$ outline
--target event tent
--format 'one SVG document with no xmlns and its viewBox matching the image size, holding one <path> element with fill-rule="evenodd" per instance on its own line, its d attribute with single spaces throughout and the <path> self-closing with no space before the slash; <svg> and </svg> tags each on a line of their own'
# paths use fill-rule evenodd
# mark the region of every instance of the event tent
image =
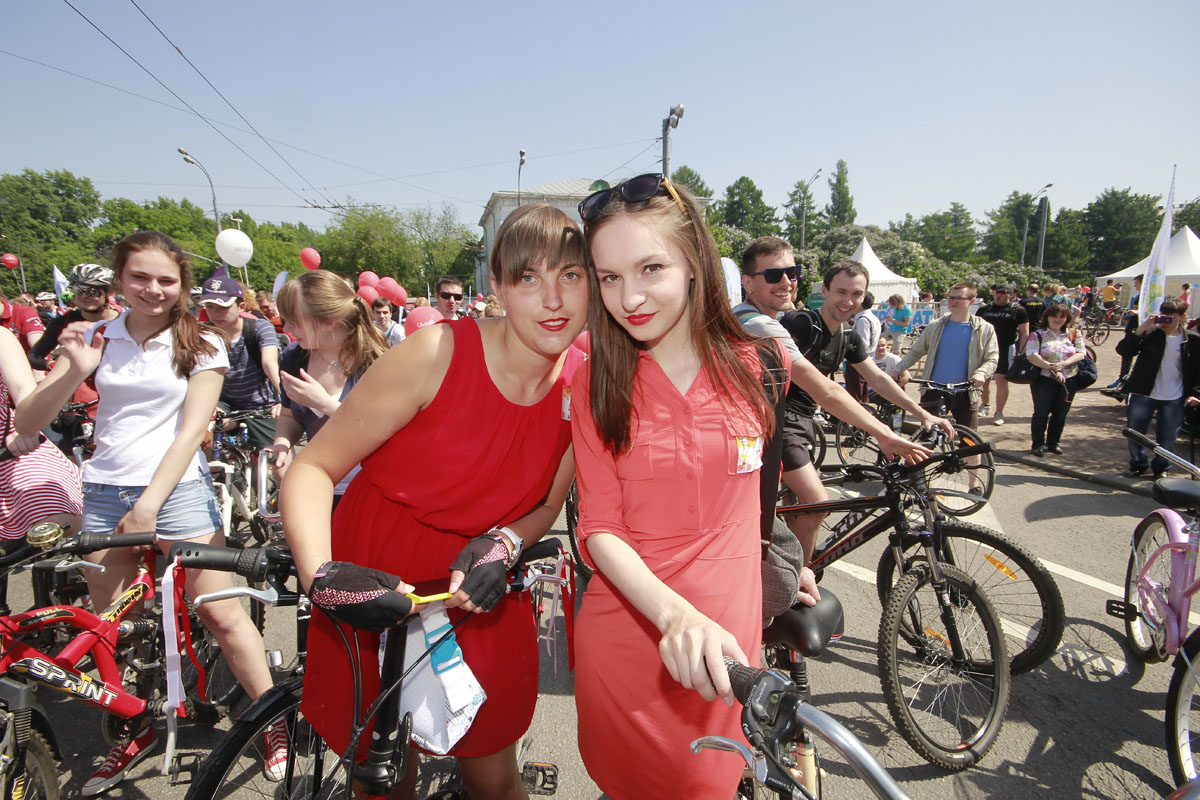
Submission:
<svg viewBox="0 0 1200 800">
<path fill-rule="evenodd" d="M 891 271 L 877 256 L 864 236 L 858 248 L 850 258 L 866 266 L 869 276 L 869 290 L 882 307 L 891 295 L 898 294 L 905 299 L 906 303 L 911 303 L 915 297 L 918 283 L 916 279 L 903 277 Z"/>
<path fill-rule="evenodd" d="M 1177 293 L 1185 281 L 1194 287 L 1200 284 L 1200 238 L 1186 225 L 1171 238 L 1167 255 L 1167 294 Z M 1116 281 L 1131 281 L 1134 277 L 1143 275 L 1149 262 L 1149 256 L 1137 263 L 1111 274 L 1097 278 L 1097 286 L 1101 286 L 1109 279 Z"/>
</svg>

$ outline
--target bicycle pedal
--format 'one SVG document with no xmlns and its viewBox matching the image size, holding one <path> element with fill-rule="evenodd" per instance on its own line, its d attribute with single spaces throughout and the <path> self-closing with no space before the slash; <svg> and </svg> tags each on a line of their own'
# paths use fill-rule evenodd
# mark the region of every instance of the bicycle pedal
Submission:
<svg viewBox="0 0 1200 800">
<path fill-rule="evenodd" d="M 557 791 L 558 783 L 558 769 L 554 764 L 528 761 L 523 764 L 521 774 L 522 781 L 529 793 L 535 795 L 553 795 Z"/>
<path fill-rule="evenodd" d="M 177 785 L 187 783 L 191 783 L 200 767 L 201 761 L 199 753 L 177 753 L 169 769 L 168 778 L 170 785 Z"/>
<path fill-rule="evenodd" d="M 1127 621 L 1135 621 L 1139 618 L 1139 613 L 1137 609 L 1133 604 L 1120 600 L 1108 599 L 1105 604 L 1105 610 L 1108 615 L 1114 617 Z"/>
</svg>

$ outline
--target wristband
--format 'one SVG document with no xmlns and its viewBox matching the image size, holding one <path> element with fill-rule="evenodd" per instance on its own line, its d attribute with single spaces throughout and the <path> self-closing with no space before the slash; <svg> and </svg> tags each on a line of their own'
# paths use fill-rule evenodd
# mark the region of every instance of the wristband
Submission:
<svg viewBox="0 0 1200 800">
<path fill-rule="evenodd" d="M 515 564 L 520 555 L 523 550 L 525 544 L 523 538 L 506 526 L 496 526 L 489 530 L 489 534 L 498 534 L 506 538 L 512 546 L 512 553 L 506 565 L 510 567 Z"/>
</svg>

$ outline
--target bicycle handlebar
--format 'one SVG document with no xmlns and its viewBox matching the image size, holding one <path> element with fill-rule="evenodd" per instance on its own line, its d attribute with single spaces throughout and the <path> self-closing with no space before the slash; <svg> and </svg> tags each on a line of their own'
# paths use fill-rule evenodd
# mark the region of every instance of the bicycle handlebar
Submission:
<svg viewBox="0 0 1200 800">
<path fill-rule="evenodd" d="M 1141 433 L 1130 428 L 1126 428 L 1121 432 L 1126 438 L 1162 457 L 1168 461 L 1200 479 L 1200 468 L 1184 459 L 1167 449 L 1160 447 L 1157 443 Z"/>
<path fill-rule="evenodd" d="M 982 442 L 976 445 L 960 448 L 951 452 L 936 454 L 914 465 L 895 462 L 881 466 L 865 465 L 850 465 L 845 468 L 845 482 L 852 483 L 883 479 L 886 483 L 895 480 L 904 480 L 913 475 L 923 472 L 932 466 L 950 461 L 956 461 L 993 452 L 995 448 L 993 444 L 988 442 Z"/>
<path fill-rule="evenodd" d="M 177 557 L 184 568 L 205 569 L 235 573 L 253 584 L 273 578 L 284 580 L 295 573 L 294 561 L 289 551 L 281 547 L 237 549 L 216 545 L 179 542 L 172 545 L 169 551 L 169 559 L 173 562 Z"/>
<path fill-rule="evenodd" d="M 63 544 L 62 549 L 77 554 L 86 554 L 106 549 L 122 547 L 143 547 L 155 545 L 157 532 L 116 533 L 83 531 L 74 540 Z"/>
</svg>

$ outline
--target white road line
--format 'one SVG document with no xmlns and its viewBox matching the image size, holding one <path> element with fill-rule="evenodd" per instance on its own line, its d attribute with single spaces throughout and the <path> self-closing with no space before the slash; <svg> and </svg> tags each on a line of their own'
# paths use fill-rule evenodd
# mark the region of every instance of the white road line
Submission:
<svg viewBox="0 0 1200 800">
<path fill-rule="evenodd" d="M 1040 559 L 1047 569 L 1053 573 L 1119 598 L 1124 598 L 1124 591 L 1122 587 L 1099 579 L 1065 566 L 1044 559 Z"/>
<path fill-rule="evenodd" d="M 874 572 L 867 569 L 841 560 L 831 563 L 829 567 L 845 573 L 857 579 L 875 586 L 876 581 Z"/>
</svg>

